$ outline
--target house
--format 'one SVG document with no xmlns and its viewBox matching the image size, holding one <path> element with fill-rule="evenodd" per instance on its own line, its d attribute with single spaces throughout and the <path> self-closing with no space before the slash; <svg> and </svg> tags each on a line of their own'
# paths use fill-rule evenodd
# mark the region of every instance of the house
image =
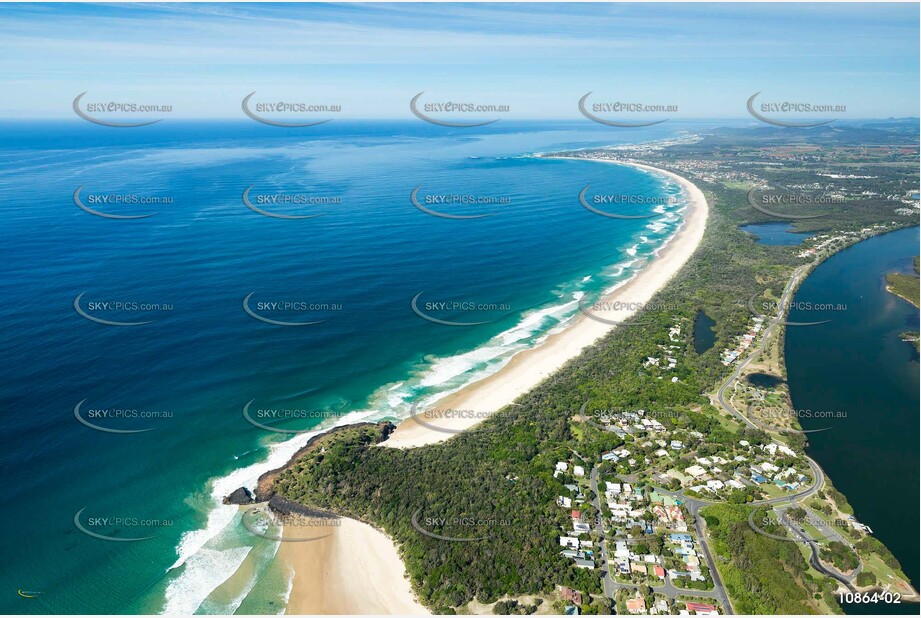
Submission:
<svg viewBox="0 0 921 618">
<path fill-rule="evenodd" d="M 706 474 L 706 470 L 699 465 L 694 465 L 685 469 L 685 473 L 694 478 L 698 478 Z"/>
<path fill-rule="evenodd" d="M 643 597 L 636 597 L 627 600 L 626 605 L 628 612 L 632 614 L 637 614 L 644 613 L 646 609 L 645 600 Z"/>
<path fill-rule="evenodd" d="M 768 479 L 761 475 L 757 474 L 752 474 L 752 481 L 756 483 L 761 484 L 766 483 Z"/>
<path fill-rule="evenodd" d="M 582 559 L 575 559 L 574 563 L 577 568 L 581 568 L 594 569 L 595 565 L 593 561 Z"/>
<path fill-rule="evenodd" d="M 638 573 L 642 575 L 647 574 L 647 569 L 645 565 L 637 562 L 631 562 L 631 572 Z"/>
<path fill-rule="evenodd" d="M 776 455 L 777 451 L 781 453 L 788 456 L 795 457 L 796 453 L 791 449 L 784 445 L 773 443 L 771 443 L 763 447 L 764 450 L 769 452 L 772 455 Z"/>
<path fill-rule="evenodd" d="M 601 456 L 602 461 L 613 461 L 616 463 L 619 459 L 615 453 L 613 452 L 607 452 L 609 453 L 605 453 Z"/>
<path fill-rule="evenodd" d="M 722 490 L 724 487 L 724 483 L 718 480 L 709 480 L 706 484 L 708 489 L 715 491 Z"/>
<path fill-rule="evenodd" d="M 653 567 L 654 575 L 659 578 L 664 579 L 665 577 L 665 571 L 664 567 L 657 565 Z"/>
<path fill-rule="evenodd" d="M 557 500 L 557 504 L 565 508 L 569 508 L 572 506 L 572 502 L 571 498 L 564 496 L 559 496 Z"/>
<path fill-rule="evenodd" d="M 585 473 L 585 469 L 581 466 L 575 465 L 574 464 L 573 471 L 574 476 L 579 477 L 584 477 Z"/>
<path fill-rule="evenodd" d="M 680 507 L 676 506 L 669 506 L 665 508 L 666 512 L 670 520 L 676 522 L 680 521 L 684 521 L 683 513 L 681 511 Z"/>
<path fill-rule="evenodd" d="M 580 613 L 578 607 L 573 605 L 567 605 L 564 611 L 564 615 L 580 615 Z"/>
<path fill-rule="evenodd" d="M 571 515 L 572 520 L 575 521 L 581 521 L 581 512 L 578 510 L 572 510 Z"/>
<path fill-rule="evenodd" d="M 717 615 L 716 607 L 710 604 L 693 602 L 687 602 L 686 607 L 688 611 L 692 611 L 699 615 Z"/>
<path fill-rule="evenodd" d="M 586 533 L 590 533 L 590 528 L 589 524 L 582 522 L 573 522 L 573 528 L 575 532 L 581 534 Z"/>
<path fill-rule="evenodd" d="M 578 549 L 579 543 L 577 538 L 572 537 L 560 536 L 560 546 L 570 549 Z"/>
<path fill-rule="evenodd" d="M 559 472 L 566 472 L 568 468 L 568 464 L 565 462 L 557 462 L 556 465 L 555 470 Z"/>
<path fill-rule="evenodd" d="M 564 601 L 568 601 L 576 605 L 582 605 L 582 592 L 566 587 L 562 587 L 561 592 L 562 598 Z"/>
<path fill-rule="evenodd" d="M 564 557 L 573 558 L 583 558 L 586 556 L 583 552 L 572 549 L 565 549 L 560 552 Z"/>
</svg>

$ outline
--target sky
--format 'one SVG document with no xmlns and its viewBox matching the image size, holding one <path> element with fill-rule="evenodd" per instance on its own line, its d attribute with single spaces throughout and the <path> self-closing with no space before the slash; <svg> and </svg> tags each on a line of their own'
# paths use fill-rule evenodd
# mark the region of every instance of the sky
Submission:
<svg viewBox="0 0 921 618">
<path fill-rule="evenodd" d="M 0 118 L 73 118 L 72 99 L 86 91 L 86 100 L 172 105 L 171 118 L 242 118 L 241 99 L 252 91 L 263 101 L 279 100 L 341 106 L 340 119 L 410 119 L 409 99 L 424 90 L 424 101 L 456 101 L 509 106 L 505 119 L 580 119 L 577 101 L 591 90 L 592 100 L 678 106 L 672 118 L 744 118 L 746 99 L 759 90 L 765 100 L 846 105 L 845 119 L 919 116 L 919 7 L 918 3 L 760 4 L 279 4 L 0 4 Z"/>
</svg>

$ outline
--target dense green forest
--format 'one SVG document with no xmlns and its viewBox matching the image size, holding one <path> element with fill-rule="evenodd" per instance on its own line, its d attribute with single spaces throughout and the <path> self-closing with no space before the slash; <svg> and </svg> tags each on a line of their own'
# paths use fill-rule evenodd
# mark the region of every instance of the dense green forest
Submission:
<svg viewBox="0 0 921 618">
<path fill-rule="evenodd" d="M 710 530 L 714 552 L 723 560 L 717 558 L 717 564 L 736 612 L 740 614 L 810 614 L 815 613 L 808 603 L 810 595 L 819 594 L 831 597 L 835 586 L 816 581 L 807 572 L 807 565 L 796 543 L 780 541 L 755 532 L 749 525 L 748 518 L 752 508 L 742 505 L 721 504 L 708 507 L 701 512 Z M 782 536 L 786 535 L 781 525 L 766 527 L 771 534 Z M 829 598 L 831 607 L 835 606 L 833 598 Z"/>
</svg>

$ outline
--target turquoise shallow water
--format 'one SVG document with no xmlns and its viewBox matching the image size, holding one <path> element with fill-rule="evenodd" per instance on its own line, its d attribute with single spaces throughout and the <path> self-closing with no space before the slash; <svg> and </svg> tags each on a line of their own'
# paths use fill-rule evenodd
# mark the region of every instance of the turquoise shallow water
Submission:
<svg viewBox="0 0 921 618">
<path fill-rule="evenodd" d="M 35 125 L 17 123 L 6 126 L 0 146 L 0 245 L 6 270 L 2 281 L 2 425 L 8 440 L 0 461 L 9 483 L 1 522 L 10 535 L 17 563 L 0 574 L 4 590 L 39 592 L 33 599 L 4 595 L 0 610 L 13 613 L 276 612 L 283 606 L 288 576 L 273 558 L 276 545 L 246 532 L 233 508 L 219 508 L 216 499 L 282 462 L 320 425 L 405 416 L 412 402 L 424 402 L 489 373 L 572 317 L 579 294 L 595 295 L 636 273 L 680 224 L 681 201 L 659 207 L 650 220 L 613 220 L 593 214 L 578 205 L 579 190 L 591 183 L 593 193 L 678 197 L 677 187 L 651 174 L 622 166 L 532 158 L 530 154 L 572 146 L 644 141 L 672 135 L 679 126 L 615 133 L 563 124 L 511 124 L 471 132 L 400 123 L 342 124 L 304 133 L 238 123 L 152 127 L 150 131 L 113 131 L 71 123 Z M 473 220 L 442 219 L 415 209 L 408 196 L 418 186 L 422 198 L 449 195 L 503 198 L 492 205 L 430 202 L 432 207 L 454 215 L 496 214 Z M 269 409 L 298 418 L 256 417 L 273 428 L 303 433 L 282 434 L 255 427 L 242 416 L 248 401 L 254 416 Z M 125 215 L 157 214 L 144 219 L 116 220 L 95 216 L 76 207 L 72 194 L 80 186 L 82 203 L 103 212 Z M 486 323 L 455 328 L 427 321 L 414 313 L 409 302 L 420 293 L 421 306 L 439 320 Z M 252 185 L 251 202 L 276 214 L 323 216 L 296 220 L 265 217 L 244 206 L 241 193 Z M 322 205 L 257 201 L 275 195 L 337 198 Z M 169 197 L 155 204 L 104 203 L 100 195 Z M 281 322 L 317 321 L 310 326 L 282 327 L 250 317 L 242 305 L 248 295 L 254 313 Z M 488 305 L 489 310 L 440 309 L 443 300 Z M 110 326 L 80 316 L 73 305 L 90 316 L 116 322 L 153 321 L 139 326 Z M 76 414 L 100 427 L 138 433 L 96 431 L 74 418 Z M 221 584 L 238 570 L 233 586 Z"/>
</svg>

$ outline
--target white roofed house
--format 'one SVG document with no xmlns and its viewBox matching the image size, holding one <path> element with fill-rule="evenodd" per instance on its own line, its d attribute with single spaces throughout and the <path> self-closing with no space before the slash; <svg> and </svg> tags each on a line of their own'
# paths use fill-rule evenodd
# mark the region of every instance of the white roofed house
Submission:
<svg viewBox="0 0 921 618">
<path fill-rule="evenodd" d="M 560 536 L 560 546 L 570 549 L 574 550 L 579 548 L 579 543 L 578 538 L 572 537 Z"/>
</svg>

